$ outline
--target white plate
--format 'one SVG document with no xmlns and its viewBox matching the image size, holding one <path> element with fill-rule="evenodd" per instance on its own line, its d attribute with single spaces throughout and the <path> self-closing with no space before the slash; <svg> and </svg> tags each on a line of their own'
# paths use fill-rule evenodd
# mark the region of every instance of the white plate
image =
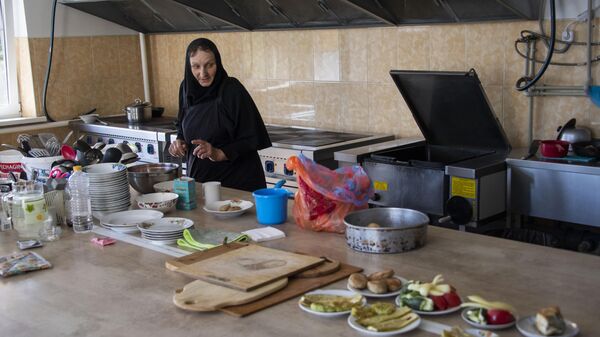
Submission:
<svg viewBox="0 0 600 337">
<path fill-rule="evenodd" d="M 114 163 L 102 163 L 100 164 L 95 164 L 84 167 L 83 171 L 93 176 L 118 176 L 122 172 L 126 171 L 126 166 L 122 164 Z"/>
<path fill-rule="evenodd" d="M 145 239 L 149 242 L 156 245 L 160 245 L 175 244 L 177 241 L 177 239 L 167 240 L 153 240 Z"/>
<path fill-rule="evenodd" d="M 411 308 L 412 311 L 420 315 L 428 315 L 432 316 L 439 315 L 443 315 L 455 312 L 461 309 L 460 305 L 444 310 L 432 311 L 424 311 L 418 310 Z M 396 305 L 400 307 L 404 306 L 401 302 L 400 295 L 398 295 L 395 300 Z"/>
<path fill-rule="evenodd" d="M 225 200 L 223 201 L 218 201 L 204 206 L 204 211 L 215 216 L 219 218 L 227 218 L 239 216 L 249 209 L 253 207 L 254 204 L 252 202 L 244 200 L 239 200 L 239 203 L 232 202 L 232 200 Z M 240 207 L 242 209 L 235 211 L 219 211 L 219 207 L 229 204 L 233 204 Z"/>
<path fill-rule="evenodd" d="M 421 321 L 420 317 L 415 321 L 401 329 L 392 331 L 378 332 L 368 330 L 364 327 L 356 322 L 356 317 L 350 315 L 348 318 L 348 324 L 354 329 L 362 333 L 374 336 L 381 336 L 379 337 L 390 336 L 405 333 L 412 330 L 416 329 L 420 325 Z"/>
<path fill-rule="evenodd" d="M 467 307 L 462 311 L 461 316 L 462 317 L 464 321 L 473 326 L 480 329 L 491 330 L 497 330 L 506 329 L 511 327 L 515 324 L 518 319 L 518 317 L 514 316 L 515 320 L 509 323 L 503 324 L 494 324 L 496 325 L 488 324 L 479 324 L 468 319 L 466 314 L 468 310 L 474 309 L 475 308 Z"/>
<path fill-rule="evenodd" d="M 191 227 L 195 223 L 191 220 L 186 218 L 170 217 L 166 217 L 164 218 L 151 220 L 138 224 L 138 228 L 144 233 L 155 234 L 168 234 L 183 230 Z"/>
<path fill-rule="evenodd" d="M 398 295 L 400 293 L 401 289 L 398 290 L 393 292 L 390 292 L 382 294 L 377 294 L 370 291 L 366 288 L 361 290 L 357 289 L 354 288 L 349 285 L 348 284 L 347 288 L 352 291 L 367 297 L 381 298 L 385 297 L 389 297 Z M 408 281 L 407 279 L 397 276 L 392 276 L 395 278 L 401 280 L 403 286 Z"/>
<path fill-rule="evenodd" d="M 105 224 L 101 224 L 102 227 L 109 229 L 116 232 L 129 234 L 139 232 L 139 229 L 136 227 L 114 227 L 106 226 Z"/>
<path fill-rule="evenodd" d="M 535 325 L 535 316 L 529 316 L 518 320 L 516 324 L 518 331 L 522 334 L 527 337 L 546 337 L 538 331 Z M 571 321 L 565 319 L 566 328 L 564 333 L 559 335 L 552 335 L 552 337 L 574 337 L 579 333 L 579 329 L 578 325 Z"/>
<path fill-rule="evenodd" d="M 145 233 L 140 234 L 143 238 L 159 240 L 168 239 L 173 239 L 182 238 L 183 236 L 183 232 L 178 232 L 176 233 L 164 235 L 153 235 Z"/>
<path fill-rule="evenodd" d="M 346 290 L 330 289 L 332 290 L 318 290 L 307 293 L 303 295 L 318 295 L 316 294 L 333 295 L 351 297 L 357 295 L 354 292 Z M 351 310 L 336 312 L 320 312 L 312 310 L 308 307 L 303 306 L 298 300 L 298 304 L 301 309 L 312 314 L 324 317 L 330 317 L 343 316 L 349 314 Z M 366 298 L 362 297 L 361 306 L 364 306 L 366 303 Z"/>
<path fill-rule="evenodd" d="M 119 226 L 129 226 L 136 225 L 145 221 L 148 221 L 161 218 L 165 215 L 161 212 L 152 210 L 131 210 L 129 211 L 125 211 L 112 213 L 105 216 L 100 219 L 102 223 L 109 224 L 114 227 Z"/>
</svg>

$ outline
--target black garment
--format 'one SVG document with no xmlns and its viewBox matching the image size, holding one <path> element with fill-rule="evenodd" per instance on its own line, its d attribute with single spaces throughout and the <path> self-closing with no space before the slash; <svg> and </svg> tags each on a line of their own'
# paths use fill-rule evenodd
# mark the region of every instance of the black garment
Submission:
<svg viewBox="0 0 600 337">
<path fill-rule="evenodd" d="M 200 182 L 213 181 L 220 181 L 223 186 L 249 191 L 266 187 L 264 173 L 257 150 L 272 146 L 269 137 L 259 112 L 250 95 L 238 80 L 228 76 L 222 66 L 218 51 L 215 46 L 213 51 L 217 64 L 217 73 L 211 85 L 207 88 L 201 87 L 193 76 L 190 69 L 189 56 L 186 56 L 186 66 L 185 77 L 180 87 L 180 109 L 178 119 L 178 138 L 184 140 L 188 145 L 187 164 L 187 175 Z M 195 139 L 200 139 L 208 142 L 213 146 L 222 150 L 227 157 L 227 161 L 213 162 L 208 159 L 202 159 L 192 156 L 194 145 L 190 142 Z M 194 40 L 188 49 L 195 44 Z"/>
</svg>

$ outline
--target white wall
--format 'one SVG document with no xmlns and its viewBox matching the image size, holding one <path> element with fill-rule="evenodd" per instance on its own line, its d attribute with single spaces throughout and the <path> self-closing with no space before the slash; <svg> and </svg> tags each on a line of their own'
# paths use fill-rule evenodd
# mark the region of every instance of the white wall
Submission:
<svg viewBox="0 0 600 337">
<path fill-rule="evenodd" d="M 116 24 L 69 7 L 61 4 L 59 0 L 56 8 L 55 31 L 55 37 L 78 36 L 123 35 L 136 35 L 137 32 Z M 18 37 L 50 37 L 50 31 L 52 0 L 12 0 L 14 5 L 15 25 L 15 35 Z"/>
</svg>

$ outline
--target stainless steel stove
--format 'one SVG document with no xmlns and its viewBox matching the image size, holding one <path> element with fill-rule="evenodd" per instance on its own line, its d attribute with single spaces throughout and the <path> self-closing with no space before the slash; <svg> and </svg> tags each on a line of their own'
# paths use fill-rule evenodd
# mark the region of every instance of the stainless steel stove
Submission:
<svg viewBox="0 0 600 337">
<path fill-rule="evenodd" d="M 287 170 L 285 163 L 290 156 L 302 154 L 320 164 L 329 168 L 334 169 L 339 166 L 334 158 L 334 152 L 347 149 L 393 140 L 394 135 L 373 135 L 337 132 L 312 128 L 308 128 L 272 125 L 266 125 L 273 146 L 258 152 L 260 156 L 266 176 L 267 184 L 272 185 L 281 179 L 287 179 L 285 186 L 292 189 L 297 188 L 296 178 L 293 171 Z"/>
<path fill-rule="evenodd" d="M 93 123 L 87 124 L 80 121 L 71 121 L 68 126 L 76 131 L 78 136 L 83 136 L 83 139 L 89 144 L 94 144 L 97 142 L 103 142 L 107 144 L 124 143 L 129 143 L 134 144 L 141 162 L 151 163 L 168 162 L 173 162 L 172 158 L 168 155 L 168 149 L 170 142 L 170 135 L 176 134 L 175 122 L 175 118 L 168 117 L 152 118 L 150 121 L 138 124 L 128 124 L 126 116 L 115 116 L 111 117 L 101 117 L 103 121 L 108 123 L 108 125 L 103 125 L 99 123 Z"/>
</svg>

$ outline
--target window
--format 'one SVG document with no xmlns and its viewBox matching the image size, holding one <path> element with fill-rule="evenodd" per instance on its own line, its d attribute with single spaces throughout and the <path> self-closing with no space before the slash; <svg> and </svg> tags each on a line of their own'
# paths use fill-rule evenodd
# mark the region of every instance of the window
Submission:
<svg viewBox="0 0 600 337">
<path fill-rule="evenodd" d="M 0 12 L 0 119 L 20 117 L 18 94 L 18 89 L 16 71 L 16 53 L 14 29 L 13 10 L 11 0 L 1 0 Z"/>
</svg>

